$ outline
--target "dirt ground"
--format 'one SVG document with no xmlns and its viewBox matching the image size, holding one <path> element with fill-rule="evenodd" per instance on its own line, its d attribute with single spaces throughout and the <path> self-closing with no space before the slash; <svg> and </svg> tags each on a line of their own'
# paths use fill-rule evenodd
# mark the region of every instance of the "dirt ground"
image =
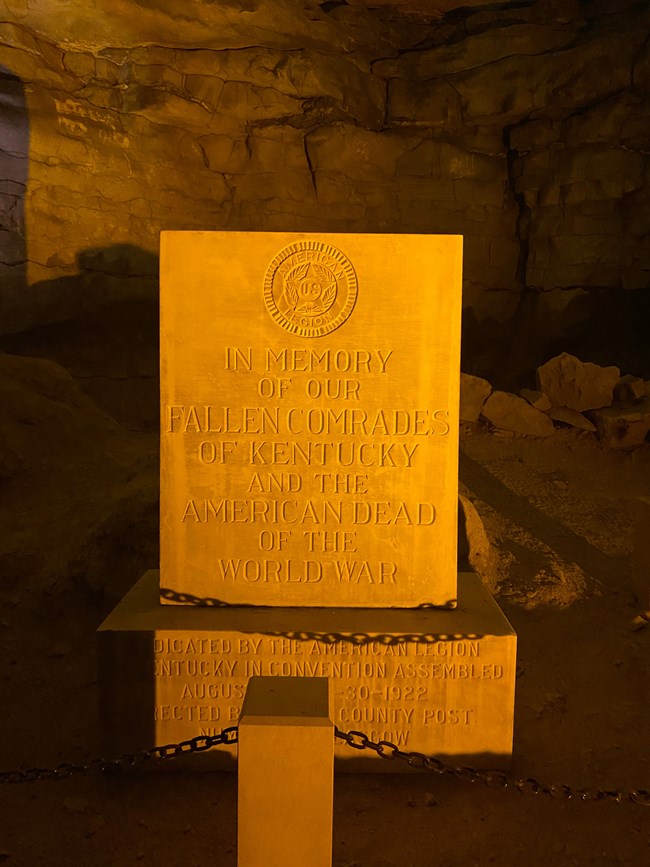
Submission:
<svg viewBox="0 0 650 867">
<path fill-rule="evenodd" d="M 592 435 L 563 430 L 548 440 L 500 436 L 479 428 L 462 432 L 460 486 L 480 513 L 491 542 L 500 603 L 516 630 L 519 640 L 513 776 L 539 778 L 542 782 L 611 789 L 650 789 L 648 702 L 648 649 L 650 627 L 631 628 L 642 604 L 635 598 L 631 566 L 634 498 L 650 491 L 650 446 L 629 454 L 603 451 Z M 0 678 L 2 698 L 0 770 L 83 761 L 99 754 L 94 631 L 131 577 L 116 576 L 130 557 L 134 577 L 152 551 L 151 522 L 140 518 L 156 479 L 156 434 L 142 429 L 121 435 L 97 418 L 92 439 L 105 457 L 80 461 L 78 446 L 56 441 L 47 448 L 59 455 L 57 476 L 34 492 L 33 476 L 6 470 L 1 496 L 8 529 L 21 519 L 23 552 L 31 539 L 43 539 L 33 561 L 14 546 L 0 590 Z M 348 867 L 464 867 L 468 865 L 639 865 L 650 862 L 650 808 L 626 803 L 562 801 L 422 773 L 417 775 L 339 775 L 335 783 L 334 866 Z M 13 867 L 122 867 L 136 863 L 156 867 L 228 867 L 236 864 L 236 779 L 234 775 L 155 769 L 0 787 L 0 863 Z M 123 522 L 90 521 L 109 502 L 113 514 L 128 506 Z M 85 586 L 65 580 L 67 570 L 96 576 Z M 75 538 L 78 552 L 59 562 L 57 553 Z M 27 582 L 31 562 L 48 580 Z M 42 564 L 57 561 L 56 575 Z"/>
</svg>

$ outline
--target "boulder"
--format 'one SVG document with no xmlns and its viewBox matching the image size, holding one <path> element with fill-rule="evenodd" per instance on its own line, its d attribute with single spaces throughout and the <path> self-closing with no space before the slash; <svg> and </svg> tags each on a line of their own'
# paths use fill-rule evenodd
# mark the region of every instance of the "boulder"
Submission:
<svg viewBox="0 0 650 867">
<path fill-rule="evenodd" d="M 580 411 L 598 409 L 611 405 L 614 388 L 620 377 L 620 369 L 614 366 L 604 367 L 588 362 L 583 362 L 568 353 L 562 353 L 544 364 L 537 369 L 537 384 L 539 389 L 548 395 L 554 407 L 566 407 Z"/>
<path fill-rule="evenodd" d="M 633 405 L 608 407 L 590 412 L 589 416 L 596 427 L 599 440 L 608 448 L 621 449 L 629 449 L 642 445 L 646 440 L 650 426 L 650 398 L 647 397 Z"/>
<path fill-rule="evenodd" d="M 460 422 L 476 422 L 480 416 L 482 408 L 486 400 L 492 391 L 492 387 L 487 380 L 469 374 L 461 373 L 460 378 Z"/>
<path fill-rule="evenodd" d="M 107 596 L 114 600 L 125 592 L 151 562 L 157 562 L 159 476 L 156 433 L 129 433 L 84 395 L 66 369 L 48 360 L 0 353 L 0 400 L 5 411 L 0 415 L 0 477 L 7 504 L 0 527 L 0 574 L 5 585 L 14 587 L 18 599 L 43 591 L 68 594 L 74 584 L 98 597 Z"/>
<path fill-rule="evenodd" d="M 595 425 L 584 415 L 576 410 L 565 407 L 554 407 L 548 413 L 549 417 L 555 421 L 583 430 L 591 432 L 597 431 Z"/>
<path fill-rule="evenodd" d="M 499 551 L 491 543 L 479 514 L 472 502 L 465 496 L 459 493 L 459 560 L 463 566 L 466 562 L 480 577 L 483 583 L 492 593 L 496 591 L 500 576 L 499 571 L 500 562 Z"/>
<path fill-rule="evenodd" d="M 627 374 L 620 378 L 614 389 L 614 399 L 618 401 L 632 401 L 641 400 L 645 395 L 645 384 L 643 379 L 639 377 Z"/>
<path fill-rule="evenodd" d="M 482 409 L 482 416 L 497 428 L 519 434 L 545 437 L 554 433 L 554 427 L 552 421 L 548 416 L 531 406 L 526 400 L 513 394 L 499 391 L 494 391 L 488 399 Z"/>
<path fill-rule="evenodd" d="M 550 410 L 552 405 L 548 396 L 541 391 L 522 388 L 519 395 L 535 408 L 543 412 Z"/>
</svg>

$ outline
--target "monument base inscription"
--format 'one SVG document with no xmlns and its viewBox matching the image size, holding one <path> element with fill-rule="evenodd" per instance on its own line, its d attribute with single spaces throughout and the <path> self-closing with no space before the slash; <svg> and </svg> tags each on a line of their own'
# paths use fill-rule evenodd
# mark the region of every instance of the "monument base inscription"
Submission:
<svg viewBox="0 0 650 867">
<path fill-rule="evenodd" d="M 237 723 L 248 679 L 255 675 L 269 676 L 328 677 L 331 683 L 335 725 L 344 730 L 361 730 L 374 740 L 387 740 L 407 751 L 417 751 L 484 767 L 504 766 L 512 752 L 516 647 L 514 631 L 476 574 L 459 574 L 459 605 L 457 609 L 340 609 L 200 607 L 159 606 L 158 572 L 147 572 L 101 625 L 98 635 L 101 712 L 110 751 L 130 751 L 215 733 Z M 359 755 L 337 740 L 335 755 L 339 770 L 404 771 L 407 765 L 386 761 L 367 751 Z M 218 747 L 191 759 L 193 767 L 233 767 L 235 747 Z"/>
</svg>

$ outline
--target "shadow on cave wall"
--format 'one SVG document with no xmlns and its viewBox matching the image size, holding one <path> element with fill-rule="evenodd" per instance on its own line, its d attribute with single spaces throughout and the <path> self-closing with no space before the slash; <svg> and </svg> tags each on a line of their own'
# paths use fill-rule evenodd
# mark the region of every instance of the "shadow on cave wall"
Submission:
<svg viewBox="0 0 650 867">
<path fill-rule="evenodd" d="M 495 388 L 517 393 L 521 387 L 535 387 L 535 372 L 537 367 L 557 355 L 567 352 L 586 362 L 592 362 L 602 366 L 614 365 L 620 368 L 622 374 L 628 373 L 650 380 L 650 341 L 647 336 L 650 319 L 650 291 L 643 289 L 627 290 L 613 289 L 555 290 L 555 298 L 551 300 L 546 293 L 530 291 L 523 294 L 516 316 L 506 323 L 487 318 L 479 321 L 470 307 L 463 310 L 461 370 L 489 380 Z"/>
<path fill-rule="evenodd" d="M 83 391 L 103 409 L 129 429 L 143 431 L 157 429 L 159 416 L 158 257 L 132 245 L 116 245 L 112 247 L 83 250 L 77 257 L 79 273 L 36 283 L 24 290 L 24 303 L 37 311 L 47 311 L 57 320 L 3 336 L 0 340 L 0 349 L 11 353 L 47 358 L 62 365 L 75 377 Z"/>
<path fill-rule="evenodd" d="M 589 297 L 578 297 L 572 300 L 567 308 L 564 332 L 560 336 L 551 335 L 546 345 L 542 362 L 563 351 L 570 352 L 585 361 L 589 361 L 602 365 L 618 365 L 623 373 L 631 373 L 650 380 L 650 341 L 648 337 L 648 324 L 650 320 L 650 292 L 646 290 L 627 291 L 619 290 L 598 290 L 586 293 Z"/>
<path fill-rule="evenodd" d="M 26 287 L 20 302 L 15 304 L 14 314 L 1 330 L 6 334 L 19 330 L 24 331 L 36 324 L 66 320 L 91 312 L 105 305 L 136 300 L 147 301 L 158 304 L 158 256 L 130 244 L 118 244 L 107 247 L 90 248 L 80 251 L 76 257 L 77 273 L 35 282 Z M 12 327 L 12 320 L 24 323 L 17 327 Z"/>
<path fill-rule="evenodd" d="M 78 273 L 27 285 L 28 240 L 25 224 L 25 201 L 28 179 L 30 133 L 28 111 L 22 81 L 9 69 L 0 65 L 0 336 L 0 350 L 45 358 L 61 363 L 75 376 L 83 390 L 111 415 L 131 429 L 140 430 L 156 429 L 158 422 L 158 257 L 130 244 L 82 250 L 77 257 Z"/>
</svg>

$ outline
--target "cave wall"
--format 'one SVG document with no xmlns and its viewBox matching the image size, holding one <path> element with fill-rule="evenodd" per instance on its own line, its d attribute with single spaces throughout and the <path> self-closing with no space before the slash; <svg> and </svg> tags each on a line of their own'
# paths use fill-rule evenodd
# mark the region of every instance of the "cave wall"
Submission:
<svg viewBox="0 0 650 867">
<path fill-rule="evenodd" d="M 579 0 L 458 4 L 453 2 L 264 0 L 188 3 L 183 0 L 119 0 L 94 6 L 83 0 L 54 4 L 45 0 L 7 0 L 0 30 L 0 258 L 0 331 L 6 334 L 65 319 L 112 302 L 156 299 L 158 235 L 161 229 L 205 229 L 460 233 L 464 235 L 464 369 L 486 375 L 507 357 L 526 367 L 558 347 L 558 337 L 584 334 L 596 312 L 611 332 L 613 308 L 627 311 L 617 319 L 623 345 L 638 322 L 638 309 L 629 298 L 647 298 L 650 195 L 646 169 L 650 141 L 648 4 Z M 593 361 L 618 361 L 597 352 L 602 342 L 594 340 Z"/>
</svg>

